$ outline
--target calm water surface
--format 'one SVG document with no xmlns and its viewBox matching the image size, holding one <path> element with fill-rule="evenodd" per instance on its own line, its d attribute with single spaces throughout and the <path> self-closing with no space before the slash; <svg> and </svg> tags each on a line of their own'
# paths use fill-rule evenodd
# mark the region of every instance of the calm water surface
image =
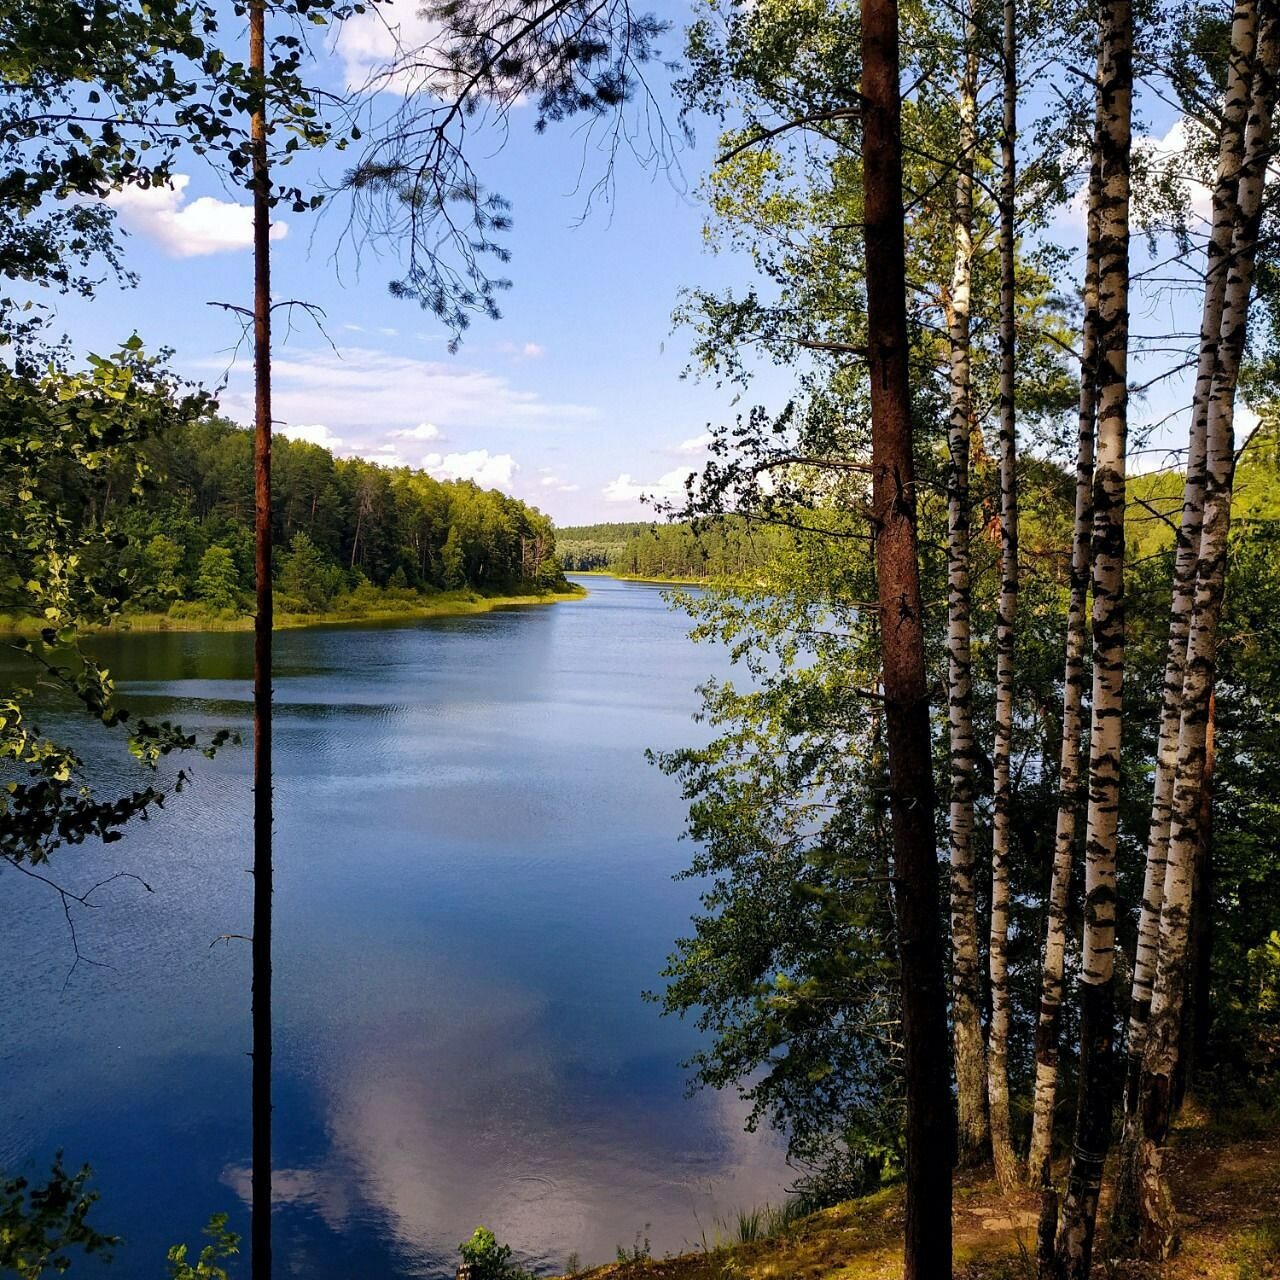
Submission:
<svg viewBox="0 0 1280 1280">
<path fill-rule="evenodd" d="M 483 1222 L 541 1266 L 606 1260 L 646 1228 L 656 1254 L 692 1245 L 717 1216 L 782 1195 L 788 1175 L 774 1141 L 742 1133 L 742 1106 L 730 1096 L 685 1097 L 682 1062 L 698 1035 L 641 1000 L 696 903 L 696 887 L 670 878 L 688 859 L 678 787 L 645 763 L 642 751 L 696 741 L 694 685 L 726 666 L 723 655 L 685 639 L 685 624 L 651 587 L 592 578 L 587 601 L 397 627 L 283 632 L 276 639 L 276 1164 L 279 1273 L 326 1280 L 452 1275 L 456 1244 Z M 48 891 L 8 872 L 0 889 L 0 952 L 6 988 L 0 1014 L 0 1170 L 39 1173 L 60 1145 L 71 1163 L 92 1162 L 102 1194 L 97 1223 L 126 1237 L 111 1274 L 160 1277 L 168 1244 L 195 1239 L 209 1214 L 223 1209 L 245 1231 L 248 1187 L 248 944 L 211 940 L 250 928 L 248 747 L 197 763 L 192 789 L 115 847 L 64 851 L 57 866 L 64 881 L 82 888 L 121 868 L 141 875 L 155 892 L 119 880 L 76 923 L 86 962 L 75 967 L 60 904 Z M 101 646 L 139 711 L 196 726 L 246 725 L 250 710 L 250 635 L 133 636 Z"/>
</svg>

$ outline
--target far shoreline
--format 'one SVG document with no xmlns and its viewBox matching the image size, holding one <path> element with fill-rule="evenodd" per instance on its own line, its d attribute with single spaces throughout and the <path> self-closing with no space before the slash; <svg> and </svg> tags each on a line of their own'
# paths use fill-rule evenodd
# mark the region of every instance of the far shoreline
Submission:
<svg viewBox="0 0 1280 1280">
<path fill-rule="evenodd" d="M 584 599 L 589 593 L 586 588 L 572 583 L 569 590 L 515 595 L 487 595 L 472 591 L 446 592 L 393 606 L 360 610 L 307 613 L 278 612 L 272 621 L 274 631 L 294 630 L 373 623 L 413 622 L 426 619 L 472 616 L 500 610 L 568 602 Z M 109 626 L 83 627 L 84 636 L 133 634 L 250 632 L 254 629 L 255 615 L 244 614 L 229 618 L 213 616 L 176 616 L 166 613 L 123 614 Z M 37 636 L 42 628 L 41 620 L 0 617 L 0 636 Z"/>
<path fill-rule="evenodd" d="M 707 578 L 693 578 L 659 577 L 625 574 L 606 569 L 592 569 L 590 570 L 566 570 L 566 576 L 579 577 L 603 577 L 625 582 L 647 585 L 670 586 L 707 586 L 711 580 Z"/>
</svg>

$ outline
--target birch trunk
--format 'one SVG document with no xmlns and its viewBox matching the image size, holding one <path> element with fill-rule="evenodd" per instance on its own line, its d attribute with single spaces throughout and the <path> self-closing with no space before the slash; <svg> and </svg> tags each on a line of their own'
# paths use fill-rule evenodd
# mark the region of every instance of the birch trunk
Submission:
<svg viewBox="0 0 1280 1280">
<path fill-rule="evenodd" d="M 1009 864 L 1011 849 L 1011 744 L 1013 724 L 1015 661 L 1015 619 L 1019 580 L 1015 382 L 1016 374 L 1016 285 L 1015 272 L 1017 48 L 1015 0 L 1003 0 L 1003 112 L 1001 136 L 1000 249 L 1000 389 L 999 393 L 1000 507 L 1000 591 L 998 604 L 995 727 L 993 754 L 994 777 L 991 918 L 989 938 L 989 971 L 991 990 L 991 1015 L 987 1055 L 989 1104 L 993 1161 L 998 1182 L 1007 1190 L 1018 1180 L 1018 1163 L 1012 1147 L 1007 1064 L 1010 1015 L 1007 948 L 1010 899 Z"/>
<path fill-rule="evenodd" d="M 932 761 L 917 534 L 907 332 L 898 9 L 896 0 L 861 0 L 864 221 L 877 583 L 893 846 L 893 880 L 901 974 L 906 1110 L 906 1186 L 904 1268 L 905 1280 L 949 1280 L 951 1273 L 951 1172 L 954 1159 L 954 1124 L 947 1057 L 947 1004 L 943 942 L 937 919 L 940 886 L 935 842 Z"/>
<path fill-rule="evenodd" d="M 1046 1182 L 1051 1155 L 1056 1097 L 1066 935 L 1066 915 L 1075 840 L 1077 812 L 1084 797 L 1081 751 L 1084 723 L 1083 698 L 1087 677 L 1086 650 L 1097 388 L 1098 252 L 1101 169 L 1096 147 L 1090 170 L 1081 359 L 1074 525 L 1066 633 L 1060 773 L 1053 862 L 1047 909 L 1047 924 L 1035 1052 L 1036 1060 L 1032 1129 L 1028 1157 L 1028 1175 L 1035 1186 Z"/>
<path fill-rule="evenodd" d="M 1235 467 L 1234 404 L 1244 346 L 1280 58 L 1280 9 L 1273 0 L 1260 4 L 1260 32 L 1239 188 L 1239 212 L 1230 255 L 1219 338 L 1218 364 L 1209 400 L 1205 502 L 1185 670 L 1164 895 L 1160 921 L 1159 958 L 1154 985 L 1138 1100 L 1143 1134 L 1135 1152 L 1139 1249 L 1148 1256 L 1165 1257 L 1173 1244 L 1172 1211 L 1160 1172 L 1162 1147 L 1168 1136 L 1184 1000 L 1192 884 L 1199 841 L 1199 823 L 1207 757 L 1207 734 L 1216 667 L 1217 632 L 1224 595 L 1232 491 Z"/>
<path fill-rule="evenodd" d="M 948 657 L 950 797 L 949 822 L 954 1055 L 957 1086 L 959 1160 L 964 1165 L 983 1163 L 990 1148 L 981 1013 L 981 983 L 973 844 L 975 780 L 977 753 L 972 717 L 970 520 L 970 435 L 972 430 L 971 371 L 971 291 L 978 65 L 975 28 L 970 14 L 965 23 L 966 54 L 958 94 L 959 131 L 954 214 L 954 260 L 949 312 L 950 374 L 948 528 Z"/>
<path fill-rule="evenodd" d="M 1185 662 L 1198 559 L 1206 479 L 1206 445 L 1210 398 L 1214 378 L 1244 147 L 1244 130 L 1252 92 L 1252 74 L 1258 26 L 1257 0 L 1239 0 L 1233 13 L 1229 78 L 1225 97 L 1208 243 L 1198 365 L 1193 399 L 1182 516 L 1176 546 L 1171 615 L 1158 741 L 1153 799 L 1128 1030 L 1128 1064 L 1125 1106 L 1127 1126 L 1132 1126 L 1158 954 L 1159 929 L 1168 854 L 1173 786 L 1177 761 Z"/>
<path fill-rule="evenodd" d="M 1108 0 L 1101 13 L 1101 65 L 1097 101 L 1100 160 L 1097 445 L 1093 490 L 1092 588 L 1093 673 L 1086 842 L 1085 913 L 1082 968 L 1080 1085 L 1073 1152 L 1058 1242 L 1059 1265 L 1067 1280 L 1089 1280 L 1102 1173 L 1110 1138 L 1113 1041 L 1116 844 L 1119 796 L 1124 643 L 1123 569 L 1127 422 L 1128 285 L 1133 20 L 1130 0 Z"/>
</svg>

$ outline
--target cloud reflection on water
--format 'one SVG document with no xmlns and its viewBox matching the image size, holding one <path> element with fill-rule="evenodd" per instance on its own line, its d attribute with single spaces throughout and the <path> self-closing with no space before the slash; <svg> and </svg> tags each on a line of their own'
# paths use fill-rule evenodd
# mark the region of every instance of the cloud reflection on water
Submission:
<svg viewBox="0 0 1280 1280">
<path fill-rule="evenodd" d="M 640 1232 L 650 1237 L 656 1253 L 686 1249 L 735 1209 L 780 1199 L 788 1178 L 782 1152 L 769 1136 L 744 1133 L 745 1105 L 733 1094 L 708 1094 L 672 1108 L 682 1086 L 680 1074 L 648 1059 L 621 1060 L 603 1074 L 565 1045 L 553 1046 L 548 1012 L 515 987 L 478 983 L 449 995 L 467 1006 L 465 1017 L 386 1022 L 369 1036 L 352 1039 L 326 1063 L 321 1085 L 328 1150 L 314 1166 L 276 1171 L 278 1202 L 316 1214 L 337 1234 L 358 1217 L 394 1237 L 404 1255 L 436 1267 L 481 1222 L 538 1263 L 558 1265 L 575 1250 L 586 1261 L 605 1261 Z M 228 1168 L 223 1179 L 248 1201 L 247 1168 Z"/>
</svg>

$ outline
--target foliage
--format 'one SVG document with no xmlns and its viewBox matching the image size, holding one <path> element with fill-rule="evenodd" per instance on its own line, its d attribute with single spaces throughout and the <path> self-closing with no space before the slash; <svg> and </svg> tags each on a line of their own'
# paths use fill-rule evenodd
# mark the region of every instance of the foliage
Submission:
<svg viewBox="0 0 1280 1280">
<path fill-rule="evenodd" d="M 78 647 L 83 627 L 117 618 L 131 589 L 130 572 L 121 568 L 119 552 L 126 538 L 101 498 L 140 492 L 147 469 L 140 445 L 166 427 L 193 420 L 208 412 L 208 397 L 175 381 L 135 338 L 111 358 L 92 356 L 85 371 L 68 371 L 52 361 L 42 370 L 0 363 L 0 612 L 38 621 L 36 637 L 9 641 L 30 661 L 32 677 L 82 706 L 91 718 L 109 730 L 123 729 L 126 746 L 152 777 L 133 793 L 99 796 L 84 777 L 77 753 L 43 735 L 27 710 L 34 686 L 9 689 L 0 700 L 0 760 L 8 765 L 5 789 L 0 796 L 0 856 L 12 862 L 41 863 L 58 846 L 96 836 L 113 841 L 130 819 L 163 802 L 165 793 L 153 780 L 160 758 L 198 746 L 195 738 L 171 723 L 130 718 L 117 702 L 110 674 Z M 219 733 L 204 746 L 211 751 L 228 737 Z M 186 775 L 180 771 L 172 784 L 181 790 Z"/>
<path fill-rule="evenodd" d="M 467 481 L 443 481 L 406 467 L 387 468 L 357 459 L 340 459 L 320 446 L 279 436 L 273 440 L 272 507 L 276 588 L 285 609 L 319 614 L 362 584 L 421 592 L 467 588 L 543 590 L 564 587 L 556 556 L 556 538 L 549 517 L 518 500 Z M 136 597 L 145 604 L 156 597 L 158 583 L 146 549 L 159 534 L 181 547 L 180 569 L 172 580 L 171 598 L 206 600 L 217 608 L 232 608 L 252 589 L 252 433 L 223 420 L 207 417 L 178 424 L 144 446 L 138 459 L 149 480 L 125 507 L 114 507 L 115 493 L 108 480 L 97 495 L 98 509 L 111 509 L 128 539 L 121 556 L 143 583 Z M 216 601 L 199 587 L 202 560 L 213 548 L 219 576 Z"/>
<path fill-rule="evenodd" d="M 678 597 L 695 620 L 694 637 L 726 643 L 748 677 L 745 689 L 729 682 L 706 686 L 703 717 L 715 732 L 710 744 L 657 757 L 662 769 L 679 777 L 690 804 L 689 835 L 699 843 L 687 874 L 704 880 L 703 911 L 668 963 L 663 1005 L 669 1013 L 694 1014 L 710 1040 L 692 1061 L 697 1084 L 737 1087 L 751 1105 L 750 1126 L 766 1121 L 787 1132 L 793 1159 L 812 1172 L 860 1169 L 857 1191 L 874 1185 L 896 1160 L 901 1099 L 897 1077 L 895 956 L 885 940 L 892 937 L 880 714 L 873 694 L 876 656 L 856 602 L 865 597 L 871 565 L 843 539 L 808 533 L 796 537 L 791 555 L 776 558 L 759 583 Z M 848 596 L 831 589 L 839 565 Z M 837 535 L 843 523 L 833 514 L 828 528 Z"/>
<path fill-rule="evenodd" d="M 197 599 L 217 610 L 233 610 L 237 603 L 237 576 L 235 563 L 231 551 L 223 546 L 215 545 L 207 548 L 201 558 L 196 578 L 195 590 Z"/>
<path fill-rule="evenodd" d="M 477 1227 L 470 1239 L 459 1245 L 459 1251 L 465 1266 L 469 1268 L 470 1280 L 534 1280 L 533 1274 L 525 1271 L 511 1261 L 513 1253 L 511 1246 L 499 1244 L 494 1233 L 487 1228 Z"/>
<path fill-rule="evenodd" d="M 647 1234 L 650 1224 L 646 1224 L 644 1228 L 636 1233 L 633 1244 L 629 1247 L 619 1244 L 616 1248 L 616 1262 L 621 1265 L 636 1264 L 648 1261 L 652 1256 L 651 1244 Z"/>
<path fill-rule="evenodd" d="M 87 1164 L 73 1175 L 64 1168 L 60 1152 L 54 1160 L 48 1181 L 38 1188 L 22 1177 L 0 1182 L 0 1270 L 28 1280 L 36 1280 L 48 1270 L 60 1275 L 71 1269 L 74 1253 L 97 1254 L 108 1260 L 118 1238 L 100 1233 L 87 1223 L 88 1214 L 100 1196 L 87 1188 L 91 1173 Z"/>
<path fill-rule="evenodd" d="M 227 1228 L 228 1216 L 225 1212 L 212 1215 L 203 1233 L 210 1238 L 210 1242 L 204 1246 L 194 1264 L 188 1261 L 188 1248 L 186 1244 L 172 1245 L 167 1256 L 169 1280 L 228 1280 L 228 1272 L 219 1264 L 239 1254 L 240 1236 Z"/>
<path fill-rule="evenodd" d="M 604 524 L 563 528 L 557 531 L 557 553 L 566 571 L 606 569 L 616 574 L 653 580 L 687 581 L 692 579 L 738 577 L 755 572 L 784 549 L 791 536 L 787 530 L 728 516 L 713 520 L 664 523 L 645 522 Z"/>
</svg>

